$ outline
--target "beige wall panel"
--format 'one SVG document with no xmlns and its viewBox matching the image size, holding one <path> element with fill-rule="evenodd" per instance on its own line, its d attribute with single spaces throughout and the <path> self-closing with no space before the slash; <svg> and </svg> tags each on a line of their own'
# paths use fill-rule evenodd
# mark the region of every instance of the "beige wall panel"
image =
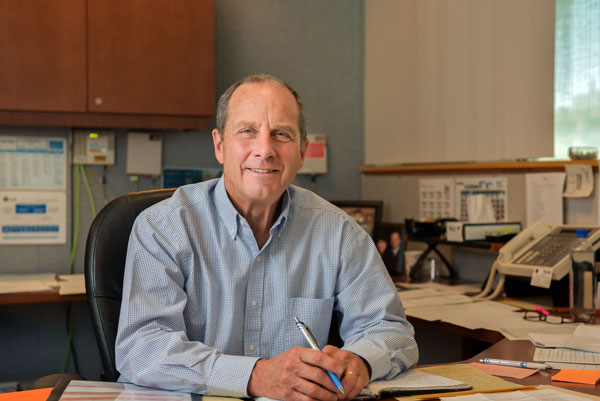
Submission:
<svg viewBox="0 0 600 401">
<path fill-rule="evenodd" d="M 366 3 L 365 70 L 365 163 L 374 165 L 427 162 L 518 159 L 553 155 L 554 3 L 550 1 L 522 0 L 380 0 Z"/>
</svg>

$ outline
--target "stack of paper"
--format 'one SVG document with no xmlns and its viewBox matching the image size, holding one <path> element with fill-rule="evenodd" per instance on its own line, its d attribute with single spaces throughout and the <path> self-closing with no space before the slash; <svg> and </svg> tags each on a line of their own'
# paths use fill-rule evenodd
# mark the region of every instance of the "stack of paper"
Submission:
<svg viewBox="0 0 600 401">
<path fill-rule="evenodd" d="M 442 376 L 429 373 L 421 370 L 414 369 L 411 369 L 399 375 L 394 379 L 389 381 L 385 380 L 378 380 L 368 384 L 366 388 L 372 393 L 374 398 L 383 394 L 419 393 L 426 392 L 434 392 L 468 390 L 473 387 L 468 384 Z M 364 396 L 363 392 L 360 396 Z"/>
<path fill-rule="evenodd" d="M 31 292 L 46 292 L 52 291 L 58 286 L 58 282 L 56 280 L 56 274 L 52 273 L 46 273 L 42 274 L 8 274 L 0 276 L 0 294 Z"/>
<path fill-rule="evenodd" d="M 600 370 L 600 326 L 584 325 L 579 325 L 571 335 L 546 334 L 538 333 L 530 333 L 529 338 L 537 346 L 534 356 L 534 361 L 541 361 L 549 364 L 556 369 L 589 369 Z"/>
<path fill-rule="evenodd" d="M 60 401 L 71 400 L 126 400 L 149 401 L 165 400 L 174 401 L 192 401 L 192 399 L 200 399 L 200 395 L 191 395 L 193 394 L 161 390 L 153 388 L 139 386 L 131 384 L 109 382 L 91 381 L 79 381 L 73 380 L 68 385 L 61 396 Z"/>
</svg>

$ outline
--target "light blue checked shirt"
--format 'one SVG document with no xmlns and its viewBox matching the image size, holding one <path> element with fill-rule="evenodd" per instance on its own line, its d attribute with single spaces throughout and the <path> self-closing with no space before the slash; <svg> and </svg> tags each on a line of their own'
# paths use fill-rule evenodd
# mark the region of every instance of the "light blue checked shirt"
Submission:
<svg viewBox="0 0 600 401">
<path fill-rule="evenodd" d="M 346 344 L 343 348 L 364 358 L 372 369 L 372 379 L 391 378 L 416 363 L 418 354 L 413 328 L 407 321 L 398 295 L 372 240 L 364 230 L 346 214 L 309 191 L 293 186 L 284 193 L 281 214 L 271 229 L 269 241 L 259 250 L 249 224 L 234 208 L 227 195 L 222 178 L 179 188 L 172 197 L 149 208 L 138 216 L 130 236 L 116 349 L 116 365 L 121 375 L 120 380 L 161 388 L 205 394 L 247 397 L 247 383 L 258 358 L 271 358 L 294 346 L 308 346 L 294 322 L 296 315 L 311 328 L 321 345 L 326 345 L 333 313 L 338 316 L 340 336 Z"/>
</svg>

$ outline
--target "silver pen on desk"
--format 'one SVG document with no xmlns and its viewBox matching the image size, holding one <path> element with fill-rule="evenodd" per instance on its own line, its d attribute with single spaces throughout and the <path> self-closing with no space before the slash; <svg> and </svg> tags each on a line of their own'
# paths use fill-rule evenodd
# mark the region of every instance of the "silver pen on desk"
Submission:
<svg viewBox="0 0 600 401">
<path fill-rule="evenodd" d="M 320 348 L 317 341 L 315 337 L 307 326 L 303 322 L 298 319 L 298 317 L 294 317 L 297 326 L 312 349 L 320 351 Z M 328 375 L 338 390 L 343 394 L 344 390 L 341 380 L 332 372 L 326 370 L 327 375 Z"/>
<path fill-rule="evenodd" d="M 484 358 L 479 360 L 481 363 L 488 364 L 515 367 L 533 369 L 541 369 L 543 370 L 548 369 L 552 369 L 552 366 L 548 364 L 537 363 L 531 362 L 526 362 L 506 360 L 489 358 Z"/>
</svg>

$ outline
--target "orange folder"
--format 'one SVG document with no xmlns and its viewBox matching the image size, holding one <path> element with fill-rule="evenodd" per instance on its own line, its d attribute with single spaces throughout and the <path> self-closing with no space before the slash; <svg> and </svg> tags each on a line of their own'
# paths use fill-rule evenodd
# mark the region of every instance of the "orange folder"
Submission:
<svg viewBox="0 0 600 401">
<path fill-rule="evenodd" d="M 45 388 L 43 389 L 39 389 L 0 394 L 0 401 L 46 401 L 52 390 L 52 388 Z"/>
<path fill-rule="evenodd" d="M 569 369 L 561 369 L 558 373 L 552 376 L 552 381 L 556 381 L 576 383 L 587 384 L 594 385 L 600 381 L 600 370 Z"/>
</svg>

